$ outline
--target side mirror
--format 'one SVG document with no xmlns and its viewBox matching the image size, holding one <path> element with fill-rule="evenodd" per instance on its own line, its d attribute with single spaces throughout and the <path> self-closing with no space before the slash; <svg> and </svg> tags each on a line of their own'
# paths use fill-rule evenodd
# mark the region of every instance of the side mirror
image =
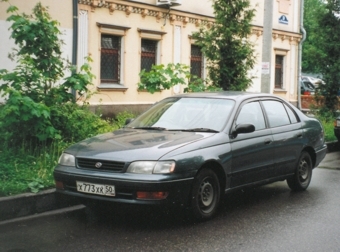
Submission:
<svg viewBox="0 0 340 252">
<path fill-rule="evenodd" d="M 234 138 L 237 137 L 238 134 L 249 133 L 254 132 L 255 130 L 255 126 L 252 124 L 239 124 L 239 126 L 238 124 L 232 132 L 232 135 Z"/>
</svg>

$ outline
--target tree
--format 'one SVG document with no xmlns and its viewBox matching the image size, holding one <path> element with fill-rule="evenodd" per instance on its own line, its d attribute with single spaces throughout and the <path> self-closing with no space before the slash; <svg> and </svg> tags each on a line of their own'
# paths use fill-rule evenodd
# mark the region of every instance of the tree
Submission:
<svg viewBox="0 0 340 252">
<path fill-rule="evenodd" d="M 334 115 L 338 108 L 338 96 L 340 88 L 340 42 L 340 0 L 328 0 L 326 6 L 327 12 L 320 16 L 320 21 L 319 26 L 323 28 L 319 31 L 320 41 L 320 46 L 324 52 L 324 53 L 320 59 L 320 71 L 326 84 L 322 88 L 321 92 L 325 98 L 324 102 L 324 106 L 327 111 L 332 111 Z"/>
<path fill-rule="evenodd" d="M 322 46 L 320 46 L 321 41 L 320 40 L 320 31 L 322 30 L 322 26 L 320 26 L 319 17 L 325 14 L 327 10 L 326 11 L 326 6 L 323 0 L 304 0 L 304 16 L 303 25 L 305 30 L 307 34 L 305 42 L 303 43 L 302 56 L 302 71 L 310 73 L 320 73 L 320 58 L 324 57 L 325 53 Z"/>
<path fill-rule="evenodd" d="M 201 47 L 203 54 L 207 57 L 208 61 L 207 67 L 209 72 L 210 79 L 213 84 L 220 87 L 224 90 L 246 90 L 251 84 L 251 77 L 248 76 L 248 71 L 254 67 L 255 61 L 254 49 L 251 43 L 248 39 L 251 32 L 251 22 L 255 14 L 255 10 L 250 8 L 250 0 L 213 0 L 213 6 L 215 17 L 215 22 L 208 27 L 201 27 L 198 32 L 193 33 L 192 37 L 196 40 L 196 44 Z"/>
<path fill-rule="evenodd" d="M 48 139 L 61 138 L 61 129 L 55 127 L 56 122 L 60 121 L 60 116 L 68 116 L 58 112 L 59 108 L 68 103 L 75 103 L 74 96 L 69 92 L 72 88 L 80 97 L 89 91 L 87 87 L 91 82 L 93 77 L 88 64 L 83 65 L 80 72 L 73 71 L 73 67 L 62 57 L 61 46 L 62 41 L 59 38 L 60 32 L 58 28 L 59 23 L 51 19 L 46 8 L 39 3 L 34 7 L 32 15 L 19 14 L 17 7 L 11 5 L 6 12 L 11 14 L 6 21 L 11 22 L 10 30 L 12 31 L 11 36 L 17 47 L 10 57 L 17 62 L 17 66 L 11 72 L 5 69 L 0 69 L 0 79 L 3 83 L 0 87 L 1 95 L 6 98 L 6 103 L 1 107 L 0 116 L 1 141 L 7 141 L 13 144 L 23 142 L 23 140 L 32 140 L 44 141 Z M 71 76 L 65 77 L 65 72 L 72 72 Z M 2 0 L 2 2 L 7 2 L 7 0 Z"/>
</svg>

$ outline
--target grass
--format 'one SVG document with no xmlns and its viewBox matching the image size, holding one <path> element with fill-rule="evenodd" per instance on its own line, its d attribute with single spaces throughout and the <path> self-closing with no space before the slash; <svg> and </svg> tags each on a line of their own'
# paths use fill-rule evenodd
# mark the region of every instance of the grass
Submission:
<svg viewBox="0 0 340 252">
<path fill-rule="evenodd" d="M 61 141 L 57 141 L 47 146 L 33 147 L 28 143 L 23 143 L 19 148 L 8 148 L 2 147 L 0 154 L 0 197 L 14 195 L 26 192 L 38 192 L 38 191 L 50 188 L 54 188 L 53 170 L 57 163 L 60 155 L 65 148 L 72 143 L 69 143 Z M 333 121 L 329 119 L 320 117 L 319 119 L 323 125 L 325 132 L 325 138 L 327 142 L 335 141 Z M 112 129 L 117 128 L 121 125 L 116 125 Z M 124 121 L 122 118 L 120 124 Z"/>
<path fill-rule="evenodd" d="M 54 187 L 53 170 L 63 149 L 68 145 L 62 142 L 54 142 L 48 146 L 32 147 L 28 144 L 24 144 L 19 148 L 3 149 L 0 153 L 0 196 L 6 196 L 13 195 L 25 192 L 37 192 L 43 189 Z"/>
</svg>

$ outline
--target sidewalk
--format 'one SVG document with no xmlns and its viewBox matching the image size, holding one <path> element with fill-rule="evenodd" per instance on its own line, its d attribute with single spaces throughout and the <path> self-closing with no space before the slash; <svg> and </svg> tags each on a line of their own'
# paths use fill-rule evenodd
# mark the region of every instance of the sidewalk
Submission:
<svg viewBox="0 0 340 252">
<path fill-rule="evenodd" d="M 55 189 L 50 189 L 35 194 L 33 193 L 27 193 L 14 196 L 4 197 L 0 198 L 0 225 L 17 220 L 17 218 L 27 218 L 38 217 L 42 215 L 54 214 L 58 212 L 73 211 L 84 208 L 84 206 L 79 204 L 76 198 L 64 197 L 61 195 L 55 193 Z M 328 152 L 323 161 L 319 164 L 318 168 L 335 169 L 340 170 L 340 143 L 328 143 Z"/>
</svg>

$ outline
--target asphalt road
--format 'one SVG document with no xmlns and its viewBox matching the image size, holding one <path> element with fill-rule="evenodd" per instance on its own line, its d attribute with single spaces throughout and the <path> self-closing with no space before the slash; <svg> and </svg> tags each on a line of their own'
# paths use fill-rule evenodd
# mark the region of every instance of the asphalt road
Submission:
<svg viewBox="0 0 340 252">
<path fill-rule="evenodd" d="M 301 193 L 292 193 L 284 181 L 231 195 L 224 200 L 216 218 L 206 222 L 196 222 L 189 219 L 183 213 L 173 212 L 165 212 L 154 209 L 123 209 L 117 208 L 105 213 L 99 218 L 94 217 L 83 209 L 70 213 L 51 216 L 0 225 L 0 251 L 22 252 L 27 251 L 137 251 L 288 251 L 340 251 L 340 171 L 333 169 L 315 168 L 309 189 Z"/>
</svg>

